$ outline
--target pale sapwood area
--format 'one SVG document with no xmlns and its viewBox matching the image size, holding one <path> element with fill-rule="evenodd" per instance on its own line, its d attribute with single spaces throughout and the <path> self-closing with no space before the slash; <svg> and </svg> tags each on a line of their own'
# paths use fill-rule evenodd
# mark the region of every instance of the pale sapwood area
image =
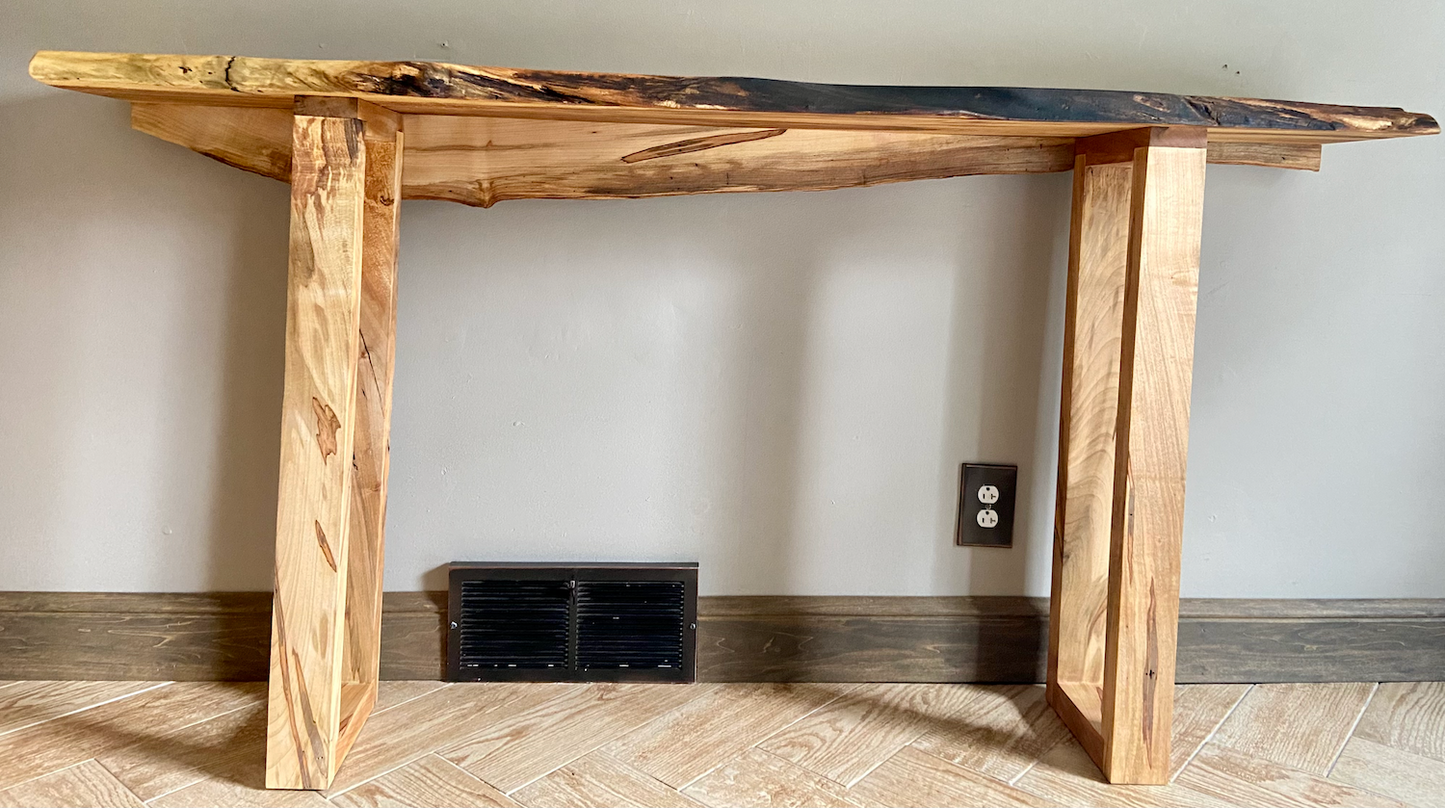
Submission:
<svg viewBox="0 0 1445 808">
<path fill-rule="evenodd" d="M 974 175 L 1064 172 L 1073 168 L 1074 140 L 1064 137 L 968 136 L 912 132 L 805 129 L 744 130 L 682 125 L 596 123 L 492 117 L 405 115 L 406 144 L 401 194 L 404 199 L 443 199 L 487 208 L 499 201 L 532 198 L 585 199 L 636 198 L 706 193 L 838 189 L 912 180 Z M 283 181 L 290 180 L 290 112 L 284 110 L 135 102 L 132 111 L 133 128 L 242 169 Z M 1318 171 L 1322 152 L 1319 144 L 1264 144 L 1223 142 L 1209 144 L 1209 162 Z"/>
</svg>

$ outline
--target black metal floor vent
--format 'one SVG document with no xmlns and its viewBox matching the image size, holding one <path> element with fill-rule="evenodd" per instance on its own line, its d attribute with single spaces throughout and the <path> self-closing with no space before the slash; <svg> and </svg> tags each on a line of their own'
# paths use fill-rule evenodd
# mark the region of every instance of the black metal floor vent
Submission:
<svg viewBox="0 0 1445 808">
<path fill-rule="evenodd" d="M 449 681 L 620 681 L 691 682 L 695 680 L 697 564 L 652 565 L 648 564 L 563 565 L 453 563 L 450 567 L 449 619 L 447 669 Z"/>
</svg>

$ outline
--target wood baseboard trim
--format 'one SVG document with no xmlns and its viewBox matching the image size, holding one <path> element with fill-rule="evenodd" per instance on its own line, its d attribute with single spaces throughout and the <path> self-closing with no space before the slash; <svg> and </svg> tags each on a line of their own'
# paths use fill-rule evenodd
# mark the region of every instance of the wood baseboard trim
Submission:
<svg viewBox="0 0 1445 808">
<path fill-rule="evenodd" d="M 1011 597 L 716 597 L 699 599 L 698 676 L 703 681 L 787 681 L 1042 682 L 1047 641 L 1047 600 Z M 82 593 L 0 592 L 0 679 L 265 680 L 268 669 L 270 593 Z M 1445 667 L 1445 599 L 1391 600 L 1185 600 L 1180 607 L 1178 682 L 1409 681 L 1435 679 Z M 443 676 L 446 592 L 398 592 L 384 597 L 381 674 L 383 679 L 439 679 Z"/>
</svg>

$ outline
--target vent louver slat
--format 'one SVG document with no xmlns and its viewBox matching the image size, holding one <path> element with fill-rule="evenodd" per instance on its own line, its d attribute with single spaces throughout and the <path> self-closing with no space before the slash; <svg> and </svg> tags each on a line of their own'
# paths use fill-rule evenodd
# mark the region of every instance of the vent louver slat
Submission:
<svg viewBox="0 0 1445 808">
<path fill-rule="evenodd" d="M 567 668 L 570 661 L 568 657 L 571 590 L 566 581 L 532 581 L 476 580 L 463 582 L 461 587 L 460 662 L 463 667 L 494 668 Z"/>
<path fill-rule="evenodd" d="M 675 668 L 682 664 L 685 613 L 684 584 L 676 581 L 650 581 L 646 582 L 579 582 L 576 595 L 577 621 L 577 663 L 579 668 Z"/>
</svg>

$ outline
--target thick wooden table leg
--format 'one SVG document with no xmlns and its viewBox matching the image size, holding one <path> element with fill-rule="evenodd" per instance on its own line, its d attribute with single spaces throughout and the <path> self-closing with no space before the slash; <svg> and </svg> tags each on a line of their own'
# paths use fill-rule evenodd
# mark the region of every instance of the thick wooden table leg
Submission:
<svg viewBox="0 0 1445 808">
<path fill-rule="evenodd" d="M 358 356 L 351 519 L 343 674 L 345 678 L 339 758 L 349 750 L 375 702 L 379 677 L 383 558 L 396 321 L 397 243 L 401 193 L 402 139 L 398 116 L 373 108 L 368 110 L 365 133 L 366 167 L 360 314 L 360 350 Z"/>
<path fill-rule="evenodd" d="M 374 701 L 379 643 L 381 559 L 391 382 L 391 349 L 394 330 L 395 235 L 400 155 L 396 116 L 352 99 L 299 98 L 293 125 L 290 259 L 266 769 L 267 787 L 320 789 L 328 786 Z"/>
<path fill-rule="evenodd" d="M 1185 475 L 1205 158 L 1204 132 L 1198 130 L 1152 129 L 1080 140 L 1076 161 L 1065 346 L 1047 694 L 1048 699 L 1112 783 L 1164 783 L 1168 778 Z"/>
</svg>

